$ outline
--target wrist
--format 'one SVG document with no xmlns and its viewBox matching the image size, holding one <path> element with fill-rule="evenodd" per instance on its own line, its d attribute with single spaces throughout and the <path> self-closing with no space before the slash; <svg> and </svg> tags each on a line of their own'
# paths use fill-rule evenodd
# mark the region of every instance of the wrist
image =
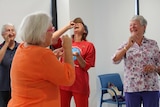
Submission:
<svg viewBox="0 0 160 107">
<path fill-rule="evenodd" d="M 125 45 L 123 48 L 126 52 L 128 50 Z"/>
<path fill-rule="evenodd" d="M 5 42 L 4 46 L 8 47 L 8 46 L 10 42 L 6 41 Z"/>
</svg>

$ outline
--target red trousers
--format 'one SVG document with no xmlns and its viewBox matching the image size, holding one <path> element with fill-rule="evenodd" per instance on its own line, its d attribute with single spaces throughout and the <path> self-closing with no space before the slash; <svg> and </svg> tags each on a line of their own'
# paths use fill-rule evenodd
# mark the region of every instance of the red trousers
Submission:
<svg viewBox="0 0 160 107">
<path fill-rule="evenodd" d="M 69 91 L 61 90 L 60 93 L 61 91 L 60 95 L 61 93 L 61 107 L 70 107 L 70 104 L 72 96 L 73 96 L 76 107 L 88 107 L 88 95 L 77 93 L 76 93 Z"/>
</svg>

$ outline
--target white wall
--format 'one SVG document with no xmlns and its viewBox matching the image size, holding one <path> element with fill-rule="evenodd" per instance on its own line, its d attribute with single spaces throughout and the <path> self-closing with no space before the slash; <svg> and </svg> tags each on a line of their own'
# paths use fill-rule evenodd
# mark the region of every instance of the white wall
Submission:
<svg viewBox="0 0 160 107">
<path fill-rule="evenodd" d="M 99 103 L 99 95 L 97 87 L 99 87 L 99 82 L 97 79 L 97 75 L 105 73 L 114 72 L 119 72 L 123 80 L 123 61 L 121 64 L 117 65 L 112 64 L 111 57 L 120 44 L 124 41 L 127 40 L 130 35 L 129 30 L 129 21 L 131 17 L 135 14 L 134 8 L 135 4 L 134 5 L 134 0 L 57 0 L 58 16 L 58 27 L 60 28 L 67 24 L 76 17 L 81 17 L 88 26 L 89 31 L 88 40 L 94 43 L 96 50 L 96 67 L 89 70 L 91 94 L 89 99 L 90 103 L 90 107 L 98 107 Z M 9 22 L 15 24 L 17 29 L 23 17 L 27 14 L 36 11 L 42 10 L 50 13 L 50 9 L 51 1 L 49 0 L 33 0 L 29 1 L 19 0 L 0 0 L 0 26 L 4 24 Z M 147 30 L 145 35 L 150 38 L 156 39 L 160 47 L 160 41 L 159 37 L 160 32 L 159 27 L 160 29 L 160 23 L 159 19 L 160 15 L 159 8 L 160 1 L 158 0 L 151 1 L 141 0 L 140 3 L 140 12 L 148 21 L 148 25 Z M 112 107 L 114 106 L 105 104 L 104 107 Z M 65 33 L 70 35 L 73 31 Z M 15 38 L 19 41 L 21 41 L 19 37 Z M 72 102 L 72 107 L 74 107 L 74 102 Z M 4 39 L 0 38 L 0 42 Z"/>
<path fill-rule="evenodd" d="M 11 23 L 15 25 L 16 29 L 18 29 L 18 27 L 22 20 L 27 14 L 37 11 L 44 11 L 50 14 L 51 13 L 50 9 L 51 11 L 51 0 L 28 0 L 30 1 L 26 0 L 0 0 L 0 29 L 2 26 L 3 25 L 7 23 Z M 20 42 L 21 41 L 20 37 L 16 37 L 16 40 Z M 2 39 L 4 38 L 0 37 L 0 43 L 4 40 Z"/>
<path fill-rule="evenodd" d="M 158 11 L 160 8 L 159 3 L 160 5 L 160 1 L 158 0 L 150 1 L 152 0 L 146 0 L 148 1 L 144 0 L 139 0 L 140 2 L 140 14 L 141 14 L 147 19 L 148 23 L 148 24 L 147 28 L 146 33 L 145 35 L 150 38 L 154 39 L 158 42 L 159 48 L 160 46 L 160 38 L 159 40 L 160 32 L 160 22 L 159 20 L 160 16 L 160 12 Z"/>
<path fill-rule="evenodd" d="M 84 21 L 88 26 L 89 30 L 88 40 L 94 43 L 94 44 L 96 48 L 96 67 L 89 70 L 90 78 L 90 82 L 91 94 L 89 99 L 90 101 L 90 107 L 98 107 L 99 105 L 99 94 L 98 92 L 99 82 L 96 75 L 113 72 L 118 72 L 122 75 L 121 76 L 123 80 L 123 61 L 122 63 L 118 65 L 114 65 L 111 60 L 111 57 L 122 42 L 126 41 L 130 35 L 129 30 L 129 22 L 132 16 L 136 13 L 135 10 L 135 1 L 133 0 L 63 0 L 64 1 L 68 3 L 64 4 L 61 7 L 60 1 L 62 4 L 62 0 L 60 0 L 58 0 L 57 3 L 59 8 L 58 13 L 58 14 L 69 14 L 69 16 L 67 15 L 67 20 L 66 17 L 61 17 L 59 21 L 59 25 L 61 21 L 66 23 L 70 20 L 74 19 L 76 17 L 82 17 Z M 140 3 L 140 14 L 141 14 L 147 19 L 149 24 L 148 25 L 147 30 L 145 35 L 150 38 L 156 39 L 158 42 L 158 44 L 160 44 L 160 40 L 158 36 L 159 36 L 160 32 L 159 27 L 160 29 L 160 23 L 159 21 L 160 13 L 157 11 L 160 10 L 159 3 L 160 5 L 160 1 L 158 0 L 151 1 L 141 0 Z M 113 105 L 105 104 L 104 107 L 114 107 Z M 73 101 L 72 103 L 72 107 L 74 107 Z M 67 11 L 66 9 L 67 6 Z"/>
</svg>

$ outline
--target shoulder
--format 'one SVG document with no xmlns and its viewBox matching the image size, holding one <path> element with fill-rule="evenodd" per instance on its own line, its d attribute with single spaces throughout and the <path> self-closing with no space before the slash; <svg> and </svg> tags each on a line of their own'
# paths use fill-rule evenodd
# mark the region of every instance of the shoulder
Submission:
<svg viewBox="0 0 160 107">
<path fill-rule="evenodd" d="M 5 42 L 5 41 L 1 43 L 0 44 L 0 50 L 2 48 Z"/>
<path fill-rule="evenodd" d="M 96 50 L 94 44 L 93 43 L 88 41 L 84 41 L 84 42 L 83 46 L 84 44 L 87 50 L 92 52 Z"/>
<path fill-rule="evenodd" d="M 88 46 L 93 46 L 94 48 L 94 44 L 91 42 L 87 41 L 83 41 L 84 44 Z"/>
<path fill-rule="evenodd" d="M 19 42 L 15 41 L 16 47 L 17 47 L 21 44 Z"/>
<path fill-rule="evenodd" d="M 1 48 L 3 45 L 3 43 L 1 43 L 0 46 Z"/>
<path fill-rule="evenodd" d="M 144 39 L 143 43 L 148 43 L 152 45 L 157 44 L 157 41 L 155 40 L 144 37 Z"/>
</svg>

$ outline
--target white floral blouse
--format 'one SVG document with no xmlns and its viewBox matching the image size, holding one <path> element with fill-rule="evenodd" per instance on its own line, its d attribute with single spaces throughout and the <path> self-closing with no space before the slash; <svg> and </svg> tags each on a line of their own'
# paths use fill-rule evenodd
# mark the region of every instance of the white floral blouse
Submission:
<svg viewBox="0 0 160 107">
<path fill-rule="evenodd" d="M 133 92 L 150 91 L 159 91 L 159 84 L 158 77 L 158 73 L 154 72 L 151 73 L 147 73 L 143 71 L 144 66 L 149 64 L 152 65 L 160 66 L 160 51 L 156 41 L 149 39 L 148 39 L 144 37 L 140 46 L 136 43 L 131 47 L 130 47 L 123 58 L 124 60 L 124 92 Z M 126 45 L 126 43 L 122 45 L 121 46 L 117 51 L 117 52 L 121 49 Z M 118 61 L 113 63 L 117 64 L 121 62 L 121 60 Z"/>
</svg>

